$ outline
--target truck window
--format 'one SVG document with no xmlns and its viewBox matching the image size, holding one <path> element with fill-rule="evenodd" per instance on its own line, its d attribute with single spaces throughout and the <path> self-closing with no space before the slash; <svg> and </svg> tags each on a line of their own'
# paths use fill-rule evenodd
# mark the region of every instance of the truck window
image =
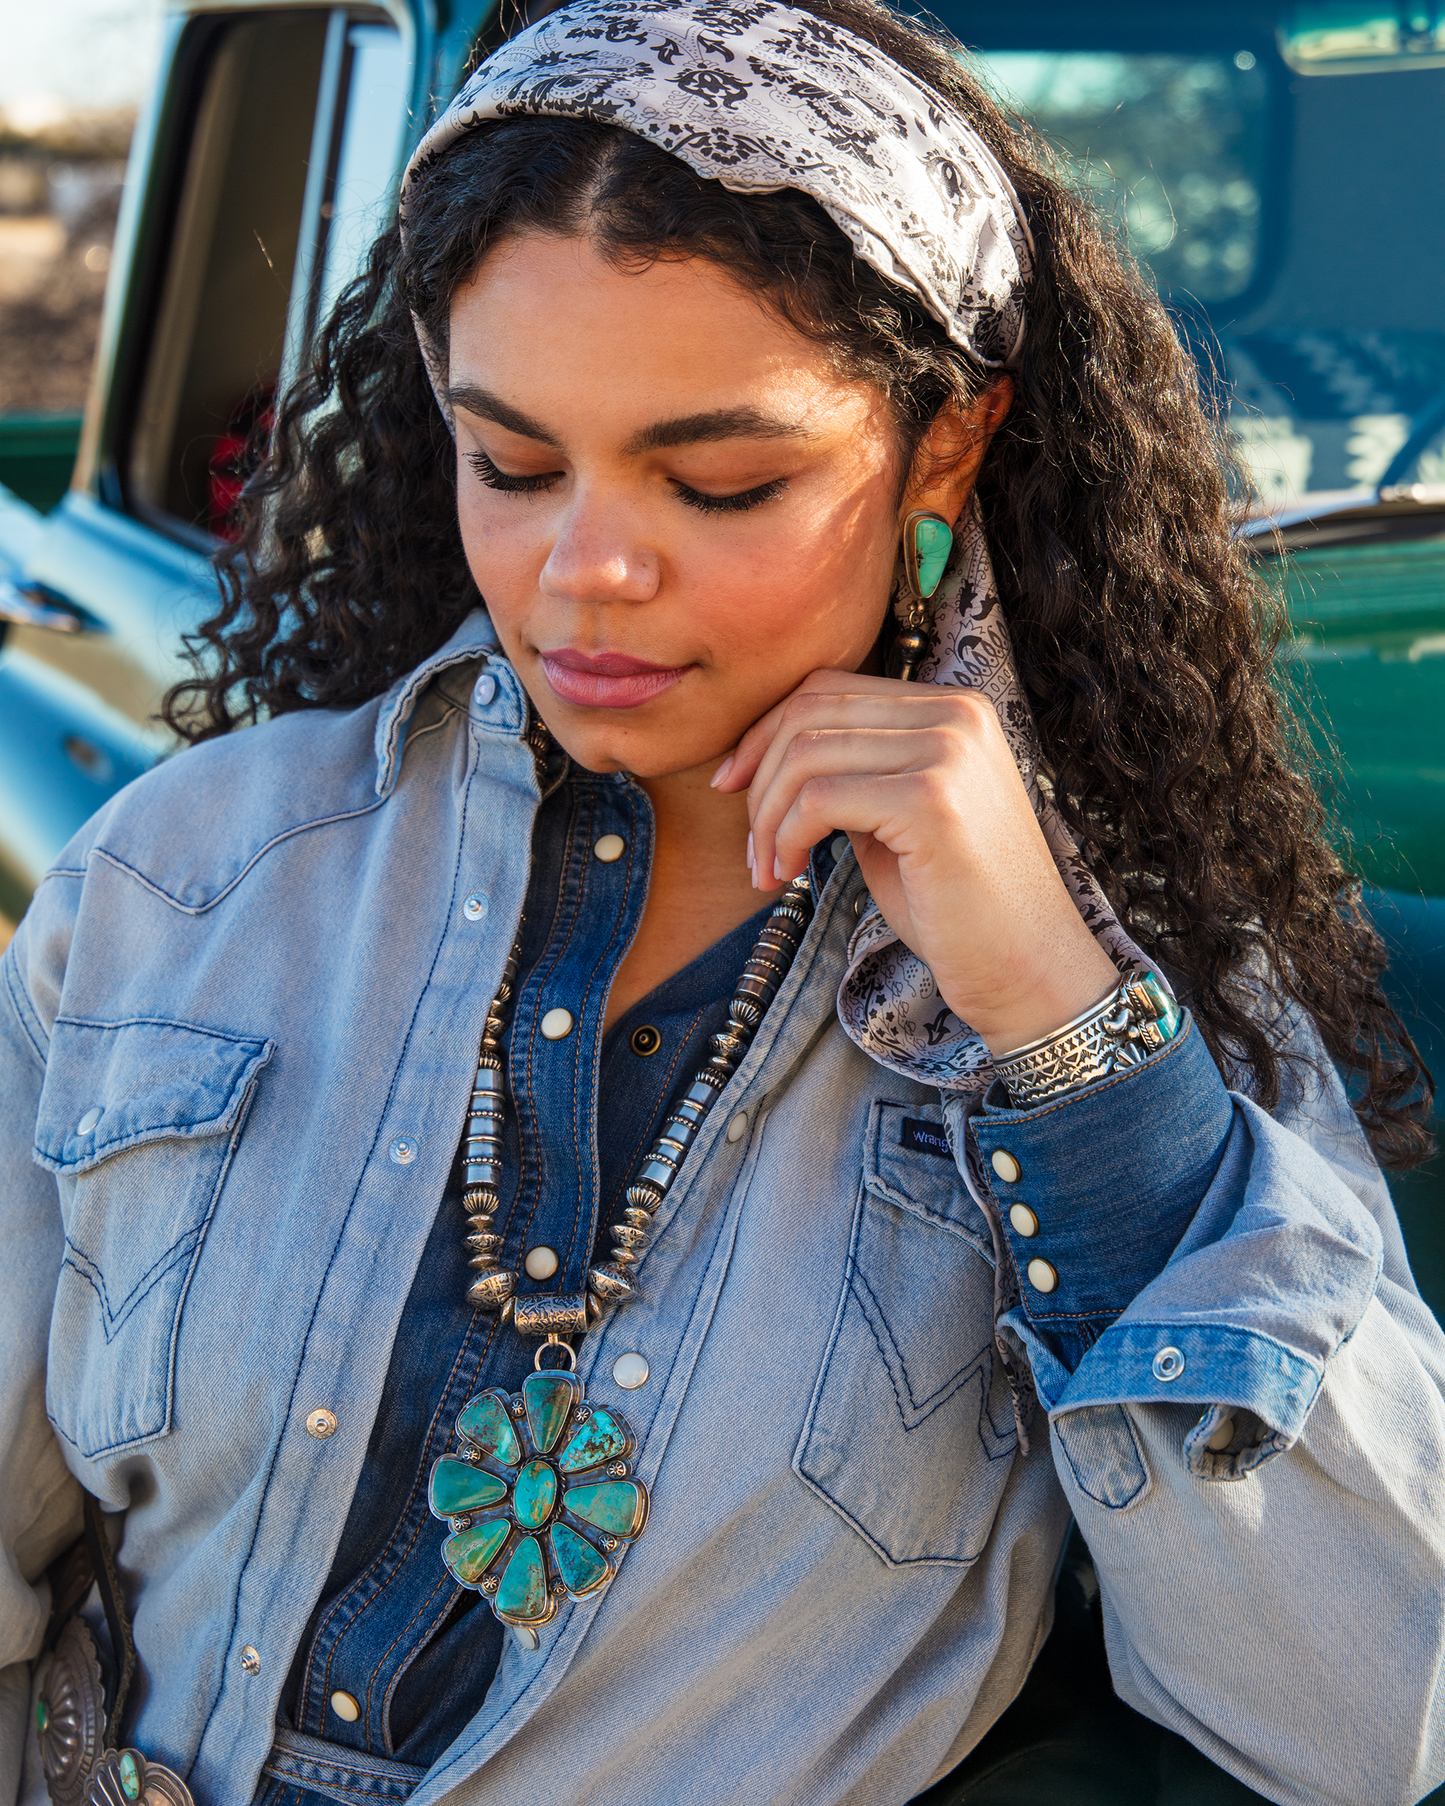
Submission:
<svg viewBox="0 0 1445 1806">
<path fill-rule="evenodd" d="M 1371 65 L 1287 62 L 1272 8 L 1224 8 L 1191 0 L 1164 12 L 1122 0 L 1082 11 L 1046 0 L 1007 21 L 974 0 L 955 0 L 936 9 L 965 42 L 979 46 L 982 71 L 1006 105 L 1042 129 L 1112 208 L 1212 381 L 1221 377 L 1232 402 L 1232 427 L 1259 503 L 1274 511 L 1307 494 L 1445 480 L 1445 324 L 1439 303 L 1445 271 L 1445 187 L 1432 180 L 1445 88 L 1440 57 L 1404 57 Z"/>
<path fill-rule="evenodd" d="M 254 432 L 265 428 L 278 384 L 298 364 L 302 345 L 356 269 L 382 220 L 405 130 L 409 61 L 396 28 L 384 15 L 347 9 L 276 9 L 256 14 L 195 18 L 176 61 L 179 90 L 191 105 L 154 187 L 162 215 L 167 187 L 175 197 L 169 238 L 153 250 L 146 341 L 138 346 L 129 419 L 120 421 L 113 467 L 122 505 L 173 535 L 206 544 L 228 532 Z"/>
</svg>

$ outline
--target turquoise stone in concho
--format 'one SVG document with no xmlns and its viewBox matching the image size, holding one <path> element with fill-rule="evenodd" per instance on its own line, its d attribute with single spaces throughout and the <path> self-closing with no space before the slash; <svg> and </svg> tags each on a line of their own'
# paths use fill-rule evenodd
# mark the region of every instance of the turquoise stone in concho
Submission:
<svg viewBox="0 0 1445 1806">
<path fill-rule="evenodd" d="M 547 1454 L 554 1447 L 581 1392 L 581 1385 L 570 1373 L 561 1371 L 535 1372 L 526 1378 L 522 1388 L 529 1429 L 538 1454 Z"/>
<path fill-rule="evenodd" d="M 139 1800 L 142 1780 L 134 1754 L 128 1750 L 119 1755 L 118 1771 L 122 1789 L 127 1800 Z"/>
<path fill-rule="evenodd" d="M 622 1457 L 629 1449 L 631 1438 L 613 1415 L 605 1409 L 597 1409 L 588 1421 L 579 1426 L 562 1451 L 558 1464 L 563 1473 L 577 1473 Z"/>
<path fill-rule="evenodd" d="M 442 1456 L 433 1466 L 430 1483 L 430 1507 L 434 1515 L 445 1518 L 484 1509 L 506 1498 L 507 1483 L 473 1464 L 452 1456 Z"/>
<path fill-rule="evenodd" d="M 500 1551 L 510 1532 L 510 1524 L 505 1519 L 476 1525 L 450 1537 L 443 1543 L 442 1554 L 445 1564 L 461 1585 L 475 1589 L 479 1584 L 487 1567 Z"/>
<path fill-rule="evenodd" d="M 503 1574 L 495 1600 L 497 1615 L 526 1622 L 543 1619 L 548 1615 L 549 1598 L 540 1545 L 535 1537 L 528 1537 L 517 1546 Z"/>
<path fill-rule="evenodd" d="M 624 1539 L 632 1538 L 639 1532 L 645 1517 L 645 1496 L 640 1486 L 631 1481 L 613 1481 L 570 1489 L 564 1496 L 565 1510 L 608 1535 Z"/>
<path fill-rule="evenodd" d="M 470 1400 L 459 1415 L 457 1422 L 458 1433 L 484 1455 L 495 1458 L 501 1465 L 516 1466 L 522 1459 L 520 1446 L 508 1413 L 505 1394 L 485 1392 Z"/>
<path fill-rule="evenodd" d="M 527 1529 L 534 1529 L 543 1525 L 551 1514 L 557 1493 L 557 1477 L 555 1471 L 547 1461 L 535 1459 L 523 1467 L 516 1480 L 513 1495 L 513 1510 L 518 1524 Z"/>
<path fill-rule="evenodd" d="M 609 1579 L 611 1570 L 605 1558 L 574 1530 L 562 1523 L 553 1526 L 549 1534 L 553 1558 L 560 1577 L 572 1595 L 581 1598 L 599 1589 Z"/>
</svg>

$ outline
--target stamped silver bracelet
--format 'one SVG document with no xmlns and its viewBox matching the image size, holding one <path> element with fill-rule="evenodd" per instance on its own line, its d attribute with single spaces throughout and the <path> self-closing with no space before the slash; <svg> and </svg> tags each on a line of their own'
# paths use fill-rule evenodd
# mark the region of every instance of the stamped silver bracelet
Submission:
<svg viewBox="0 0 1445 1806">
<path fill-rule="evenodd" d="M 1154 976 L 1127 979 L 1105 998 L 1049 1036 L 1014 1050 L 994 1063 L 1014 1108 L 1027 1109 L 1077 1090 L 1121 1070 L 1138 1065 L 1175 1038 L 1183 1016 L 1179 1006 Z"/>
</svg>

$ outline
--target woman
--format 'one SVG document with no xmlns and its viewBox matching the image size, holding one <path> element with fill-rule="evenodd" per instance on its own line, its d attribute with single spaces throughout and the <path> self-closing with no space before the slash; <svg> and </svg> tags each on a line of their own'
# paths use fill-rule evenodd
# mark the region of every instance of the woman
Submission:
<svg viewBox="0 0 1445 1806">
<path fill-rule="evenodd" d="M 1427 1079 L 1378 988 L 1379 951 L 1287 758 L 1212 430 L 1166 319 L 1087 212 L 953 59 L 950 46 L 860 0 L 723 8 L 576 0 L 485 62 L 412 160 L 400 212 L 280 417 L 199 677 L 172 714 L 197 745 L 114 800 L 44 884 L 6 960 L 8 1684 L 17 1714 L 34 1686 L 28 1798 L 63 1768 L 64 1665 L 34 1578 L 76 1533 L 82 1486 L 110 1513 L 141 1675 L 109 1726 L 116 1785 L 202 1801 L 873 1801 L 1023 1798 L 965 1761 L 1020 1689 L 1042 1641 L 1071 1514 L 1093 1551 L 1117 1693 L 1202 1753 L 1218 1799 L 1416 1801 L 1445 1773 L 1431 1699 L 1442 1646 L 1441 1337 L 1414 1289 L 1376 1158 L 1419 1159 Z M 1120 1743 L 1111 1796 L 1154 1797 Z"/>
</svg>

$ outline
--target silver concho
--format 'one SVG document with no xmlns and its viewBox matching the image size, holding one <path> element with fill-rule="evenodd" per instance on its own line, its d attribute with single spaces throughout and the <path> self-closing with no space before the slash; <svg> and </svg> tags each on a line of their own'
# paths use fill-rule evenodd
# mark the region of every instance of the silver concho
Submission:
<svg viewBox="0 0 1445 1806">
<path fill-rule="evenodd" d="M 66 1624 L 50 1657 L 37 1708 L 37 1736 L 49 1797 L 54 1806 L 81 1806 L 87 1798 L 87 1783 L 102 1753 L 105 1721 L 103 1683 L 97 1650 L 85 1621 L 77 1615 Z"/>
<path fill-rule="evenodd" d="M 166 1767 L 150 1762 L 136 1750 L 107 1751 L 95 1768 L 84 1796 L 85 1806 L 195 1806 L 192 1794 L 182 1780 Z"/>
</svg>

